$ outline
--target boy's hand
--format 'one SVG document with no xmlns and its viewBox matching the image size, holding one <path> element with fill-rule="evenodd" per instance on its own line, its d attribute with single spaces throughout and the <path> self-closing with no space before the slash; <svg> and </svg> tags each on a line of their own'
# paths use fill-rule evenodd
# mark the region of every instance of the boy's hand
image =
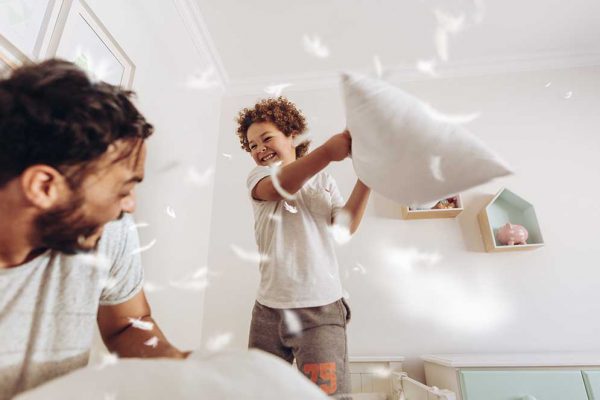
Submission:
<svg viewBox="0 0 600 400">
<path fill-rule="evenodd" d="M 345 130 L 344 132 L 334 135 L 323 144 L 323 148 L 325 149 L 328 156 L 331 161 L 340 161 L 346 158 L 350 154 L 351 148 L 351 138 L 348 130 Z"/>
</svg>

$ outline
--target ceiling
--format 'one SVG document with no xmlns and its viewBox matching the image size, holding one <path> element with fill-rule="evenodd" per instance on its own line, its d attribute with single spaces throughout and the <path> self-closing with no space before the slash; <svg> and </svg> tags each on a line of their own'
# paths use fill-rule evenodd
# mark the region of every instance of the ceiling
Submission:
<svg viewBox="0 0 600 400">
<path fill-rule="evenodd" d="M 313 76 L 334 74 L 341 70 L 377 70 L 378 61 L 385 71 L 408 72 L 429 75 L 454 69 L 501 65 L 508 69 L 526 64 L 540 67 L 600 64 L 600 0 L 504 0 L 500 1 L 478 0 L 195 0 L 213 48 L 229 84 L 257 81 L 290 80 Z M 305 48 L 304 35 L 314 42 L 319 40 L 326 49 Z"/>
</svg>

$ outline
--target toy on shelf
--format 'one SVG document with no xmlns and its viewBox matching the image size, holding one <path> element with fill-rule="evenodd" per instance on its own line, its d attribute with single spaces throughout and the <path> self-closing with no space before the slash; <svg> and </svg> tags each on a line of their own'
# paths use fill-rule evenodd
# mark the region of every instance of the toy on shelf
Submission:
<svg viewBox="0 0 600 400">
<path fill-rule="evenodd" d="M 433 204 L 416 206 L 402 206 L 401 211 L 404 219 L 423 219 L 446 218 L 454 218 L 463 211 L 462 200 L 460 195 L 453 196 L 443 199 Z"/>
<path fill-rule="evenodd" d="M 545 246 L 541 231 L 533 205 L 518 195 L 507 189 L 503 188 L 488 202 L 478 215 L 479 224 L 486 251 L 491 252 L 532 250 Z"/>
<path fill-rule="evenodd" d="M 508 222 L 497 231 L 496 237 L 497 241 L 503 245 L 526 245 L 528 237 L 528 230 L 521 225 L 516 224 L 512 224 Z"/>
<path fill-rule="evenodd" d="M 434 209 L 448 209 L 457 208 L 457 206 L 458 200 L 456 196 L 452 197 L 441 200 L 432 208 Z"/>
</svg>

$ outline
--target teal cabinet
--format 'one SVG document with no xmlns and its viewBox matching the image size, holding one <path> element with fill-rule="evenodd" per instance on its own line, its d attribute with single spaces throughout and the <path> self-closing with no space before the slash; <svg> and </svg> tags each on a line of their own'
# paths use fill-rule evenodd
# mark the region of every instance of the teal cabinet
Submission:
<svg viewBox="0 0 600 400">
<path fill-rule="evenodd" d="M 456 394 L 456 400 L 600 400 L 600 352 L 584 352 L 579 353 L 517 353 L 449 354 L 427 355 L 423 356 L 426 380 L 427 385 L 449 390 Z"/>
<path fill-rule="evenodd" d="M 583 376 L 588 393 L 589 400 L 600 400 L 600 370 L 587 370 L 583 372 Z"/>
<path fill-rule="evenodd" d="M 564 370 L 560 371 L 544 370 L 460 370 L 460 382 L 463 396 L 462 400 L 588 400 L 588 397 L 581 370 Z M 595 376 L 597 380 L 597 385 L 600 384 L 600 374 Z"/>
</svg>

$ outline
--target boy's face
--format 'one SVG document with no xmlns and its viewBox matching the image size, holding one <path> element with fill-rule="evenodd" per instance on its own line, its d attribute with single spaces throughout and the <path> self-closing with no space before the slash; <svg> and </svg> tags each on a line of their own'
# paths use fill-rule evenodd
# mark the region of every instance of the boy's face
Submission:
<svg viewBox="0 0 600 400">
<path fill-rule="evenodd" d="M 262 165 L 267 166 L 279 161 L 286 165 L 296 160 L 296 154 L 294 144 L 294 135 L 287 136 L 277 128 L 276 124 L 267 121 L 263 122 L 256 122 L 251 125 L 247 132 L 247 137 L 251 155 L 257 165 Z"/>
<path fill-rule="evenodd" d="M 95 171 L 85 177 L 80 187 L 75 189 L 71 194 L 65 194 L 63 203 L 48 212 L 39 216 L 36 222 L 40 241 L 47 247 L 70 254 L 80 251 L 89 251 L 95 248 L 101 235 L 105 224 L 120 217 L 124 213 L 132 213 L 135 209 L 134 186 L 143 179 L 146 147 L 142 142 L 129 156 L 122 158 L 123 151 L 129 151 L 130 144 L 123 141 L 118 141 L 98 160 Z"/>
</svg>

